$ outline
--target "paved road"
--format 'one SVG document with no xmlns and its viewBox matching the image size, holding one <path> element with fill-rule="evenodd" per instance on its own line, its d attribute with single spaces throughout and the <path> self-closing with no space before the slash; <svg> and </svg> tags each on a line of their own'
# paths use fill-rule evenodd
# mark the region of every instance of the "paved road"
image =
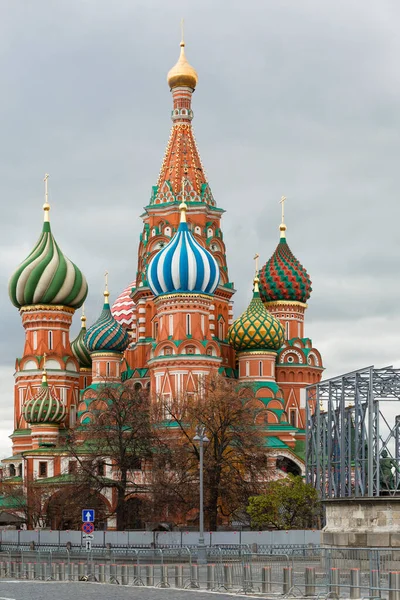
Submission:
<svg viewBox="0 0 400 600">
<path fill-rule="evenodd" d="M 0 600 L 112 600 L 213 600 L 232 600 L 232 598 L 249 598 L 249 596 L 244 596 L 185 590 L 136 587 L 90 583 L 38 582 L 5 580 L 0 582 Z"/>
</svg>

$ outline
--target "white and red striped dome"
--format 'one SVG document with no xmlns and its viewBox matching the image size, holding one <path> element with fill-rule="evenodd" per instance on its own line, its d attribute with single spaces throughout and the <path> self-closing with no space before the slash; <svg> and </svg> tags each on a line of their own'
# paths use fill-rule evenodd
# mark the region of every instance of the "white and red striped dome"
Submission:
<svg viewBox="0 0 400 600">
<path fill-rule="evenodd" d="M 113 304 L 111 311 L 114 318 L 118 323 L 127 329 L 132 329 L 134 326 L 133 320 L 134 321 L 136 311 L 136 307 L 130 296 L 133 287 L 136 287 L 136 281 L 130 283 L 117 298 Z"/>
</svg>

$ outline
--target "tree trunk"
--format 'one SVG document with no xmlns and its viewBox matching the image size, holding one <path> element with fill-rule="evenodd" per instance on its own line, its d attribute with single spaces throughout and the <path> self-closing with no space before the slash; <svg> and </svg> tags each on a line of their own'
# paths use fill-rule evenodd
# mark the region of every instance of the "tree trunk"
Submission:
<svg viewBox="0 0 400 600">
<path fill-rule="evenodd" d="M 125 501 L 127 482 L 127 472 L 123 471 L 121 474 L 121 478 L 117 490 L 116 520 L 117 530 L 121 531 L 125 530 L 126 526 L 126 508 Z"/>
<path fill-rule="evenodd" d="M 209 482 L 209 500 L 207 508 L 208 524 L 210 531 L 217 531 L 218 502 L 219 498 L 219 490 L 221 469 L 218 466 L 214 471 L 210 477 Z"/>
</svg>

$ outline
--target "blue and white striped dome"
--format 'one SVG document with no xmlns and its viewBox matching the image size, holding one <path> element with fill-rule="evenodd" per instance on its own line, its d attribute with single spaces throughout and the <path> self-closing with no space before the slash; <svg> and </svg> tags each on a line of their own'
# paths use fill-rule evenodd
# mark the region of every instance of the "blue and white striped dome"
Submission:
<svg viewBox="0 0 400 600">
<path fill-rule="evenodd" d="M 186 222 L 182 219 L 178 229 L 171 241 L 152 258 L 147 270 L 147 278 L 149 286 L 155 296 L 173 293 L 197 293 L 212 294 L 218 286 L 220 275 L 219 266 L 212 254 L 200 245 L 195 239 L 190 231 Z"/>
</svg>

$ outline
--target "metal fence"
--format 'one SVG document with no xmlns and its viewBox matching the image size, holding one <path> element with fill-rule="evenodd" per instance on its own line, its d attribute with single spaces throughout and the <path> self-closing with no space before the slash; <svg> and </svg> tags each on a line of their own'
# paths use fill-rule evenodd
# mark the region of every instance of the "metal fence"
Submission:
<svg viewBox="0 0 400 600">
<path fill-rule="evenodd" d="M 291 549 L 274 547 L 269 551 L 253 553 L 244 547 L 234 549 L 211 547 L 207 548 L 207 564 L 198 563 L 195 548 L 132 549 L 124 553 L 113 550 L 84 553 L 80 551 L 58 552 L 16 551 L 0 552 L 0 577 L 48 581 L 94 581 L 124 585 L 187 588 L 269 595 L 279 597 L 308 597 L 379 598 L 391 600 L 400 600 L 400 549 L 368 549 L 328 548 L 303 546 Z"/>
</svg>

